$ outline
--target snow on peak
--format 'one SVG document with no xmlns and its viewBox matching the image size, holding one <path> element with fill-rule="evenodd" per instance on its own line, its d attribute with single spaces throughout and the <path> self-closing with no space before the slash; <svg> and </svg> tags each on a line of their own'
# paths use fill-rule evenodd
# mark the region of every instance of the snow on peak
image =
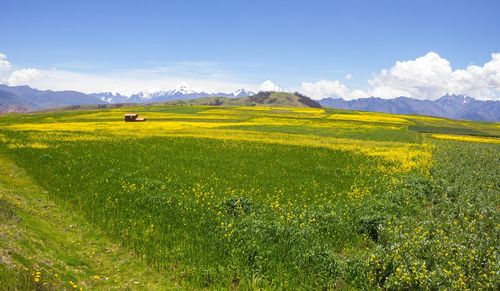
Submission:
<svg viewBox="0 0 500 291">
<path fill-rule="evenodd" d="M 137 96 L 141 98 L 142 99 L 151 99 L 153 97 L 153 93 L 152 93 L 149 91 L 140 91 L 139 93 L 135 94 Z"/>
<path fill-rule="evenodd" d="M 231 93 L 232 96 L 235 97 L 244 97 L 252 95 L 254 95 L 256 94 L 250 91 L 244 90 L 246 89 L 241 88 Z"/>
<path fill-rule="evenodd" d="M 466 94 L 460 94 L 446 93 L 445 95 L 438 99 L 438 101 L 445 102 L 449 102 L 467 104 L 472 102 L 476 100 L 475 99 Z"/>
<path fill-rule="evenodd" d="M 181 82 L 176 88 L 170 95 L 179 94 L 189 94 L 198 93 L 193 90 L 189 88 L 188 84 L 185 82 Z"/>
<path fill-rule="evenodd" d="M 189 99 L 203 97 L 208 97 L 219 96 L 233 98 L 245 97 L 255 95 L 253 91 L 248 91 L 242 88 L 229 93 L 225 93 L 221 92 L 217 93 L 210 93 L 202 91 L 197 91 L 190 88 L 187 83 L 183 82 L 173 89 L 167 91 L 163 90 L 148 89 L 129 95 L 122 95 L 118 93 L 108 92 L 98 93 L 94 93 L 94 96 L 108 103 L 131 102 L 135 103 L 150 102 L 156 102 L 164 100 Z"/>
</svg>

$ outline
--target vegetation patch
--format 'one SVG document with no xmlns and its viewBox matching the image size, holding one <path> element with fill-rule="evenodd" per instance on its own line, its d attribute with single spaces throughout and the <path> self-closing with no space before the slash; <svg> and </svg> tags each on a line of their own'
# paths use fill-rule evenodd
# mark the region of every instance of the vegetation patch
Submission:
<svg viewBox="0 0 500 291">
<path fill-rule="evenodd" d="M 489 136 L 489 134 L 474 129 L 461 127 L 457 128 L 458 127 L 449 127 L 427 126 L 423 126 L 413 125 L 408 127 L 410 128 L 408 129 L 415 131 L 423 133 L 428 133 L 447 134 L 462 135 Z"/>
<path fill-rule="evenodd" d="M 44 290 L 87 289 L 131 288 L 162 289 L 167 286 L 175 287 L 175 282 L 170 280 L 164 275 L 154 272 L 138 260 L 138 258 L 117 244 L 109 241 L 104 233 L 97 231 L 79 215 L 72 214 L 66 209 L 51 202 L 45 190 L 34 184 L 33 180 L 25 172 L 6 157 L 4 152 L 0 151 L 0 217 L 0 290 Z M 38 165 L 46 164 L 49 159 L 42 159 Z"/>
</svg>

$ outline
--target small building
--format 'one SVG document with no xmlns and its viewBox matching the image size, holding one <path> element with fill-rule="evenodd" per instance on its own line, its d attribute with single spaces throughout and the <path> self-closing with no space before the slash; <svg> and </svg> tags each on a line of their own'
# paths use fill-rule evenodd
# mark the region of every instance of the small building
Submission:
<svg viewBox="0 0 500 291">
<path fill-rule="evenodd" d="M 138 117 L 139 115 L 135 113 L 127 113 L 124 115 L 125 121 L 126 122 L 140 122 L 145 121 L 145 118 L 140 118 Z"/>
</svg>

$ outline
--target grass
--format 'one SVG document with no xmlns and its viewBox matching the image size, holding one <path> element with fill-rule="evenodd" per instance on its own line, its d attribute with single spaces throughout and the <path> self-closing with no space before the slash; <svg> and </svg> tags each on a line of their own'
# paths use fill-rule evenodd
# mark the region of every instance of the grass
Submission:
<svg viewBox="0 0 500 291">
<path fill-rule="evenodd" d="M 52 202 L 44 189 L 36 185 L 23 169 L 15 165 L 1 152 L 0 160 L 0 225 L 0 290 L 48 290 L 68 288 L 101 289 L 116 287 L 123 289 L 132 288 L 162 289 L 166 286 L 176 286 L 166 276 L 152 270 L 138 260 L 135 255 L 118 244 L 110 241 L 103 232 L 98 231 L 83 218 Z"/>
<path fill-rule="evenodd" d="M 4 249 L 24 248 L 12 265 L 29 266 L 54 258 L 65 268 L 48 264 L 43 268 L 80 286 L 94 287 L 89 279 L 94 273 L 113 273 L 109 271 L 96 271 L 98 259 L 88 260 L 81 252 L 93 244 L 82 242 L 66 247 L 62 253 L 54 252 L 62 243 L 73 239 L 70 233 L 54 232 L 58 225 L 78 225 L 78 234 L 93 237 L 97 245 L 115 244 L 128 262 L 115 275 L 130 288 L 141 288 L 132 282 L 154 282 L 147 288 L 179 286 L 184 289 L 258 289 L 373 289 L 494 288 L 498 285 L 497 225 L 499 149 L 497 125 L 423 117 L 309 108 L 233 107 L 179 107 L 156 106 L 131 109 L 148 119 L 146 123 L 123 123 L 123 108 L 94 111 L 70 111 L 5 116 L 0 119 L 0 149 L 6 163 L 29 180 L 21 197 L 40 197 L 51 206 L 44 215 L 54 214 L 39 231 L 35 226 L 43 216 L 26 217 L 12 225 L 26 224 L 38 240 L 14 239 Z M 6 199 L 4 216 L 15 217 L 24 211 Z M 412 130 L 419 126 L 444 127 L 436 136 Z M 112 265 L 116 257 L 104 253 L 100 259 Z M 15 189 L 22 187 L 5 177 L 4 183 Z M 34 251 L 47 256 L 28 259 Z M 59 223 L 66 219 L 78 219 L 78 223 Z M 125 280 L 132 274 L 136 279 Z"/>
</svg>

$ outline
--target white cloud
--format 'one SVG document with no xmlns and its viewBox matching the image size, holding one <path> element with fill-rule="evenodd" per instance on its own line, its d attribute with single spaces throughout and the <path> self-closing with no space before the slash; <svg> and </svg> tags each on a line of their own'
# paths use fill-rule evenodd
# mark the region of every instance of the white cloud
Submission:
<svg viewBox="0 0 500 291">
<path fill-rule="evenodd" d="M 371 80 L 369 80 L 372 95 L 384 98 L 400 96 L 408 96 L 423 99 L 435 99 L 447 93 L 447 84 L 450 80 L 452 69 L 450 63 L 445 59 L 440 57 L 437 53 L 430 52 L 425 55 L 414 60 L 402 61 L 397 61 L 395 65 L 389 70 L 384 69 Z"/>
<path fill-rule="evenodd" d="M 181 84 L 189 83 L 192 90 L 212 93 L 221 92 L 231 92 L 243 88 L 254 91 L 258 90 L 258 84 L 243 82 L 233 78 L 222 69 L 220 64 L 211 62 L 182 62 L 174 63 L 167 67 L 156 67 L 132 70 L 122 70 L 94 73 L 77 72 L 71 69 L 57 69 L 45 70 L 34 68 L 21 68 L 15 70 L 5 55 L 0 53 L 0 84 L 5 84 L 13 86 L 20 85 L 26 85 L 43 90 L 74 90 L 86 93 L 101 92 L 109 91 L 128 95 L 143 91 L 151 91 L 170 90 L 177 87 Z M 88 65 L 83 67 L 89 70 L 92 66 Z M 78 68 L 82 68 L 81 64 Z"/>
<path fill-rule="evenodd" d="M 270 80 L 265 80 L 259 87 L 259 91 L 275 91 L 279 92 L 284 90 L 283 89 Z"/>
<path fill-rule="evenodd" d="M 456 70 L 452 72 L 451 77 L 452 82 L 449 85 L 449 92 L 454 93 L 465 93 L 477 98 L 486 99 L 493 99 L 500 100 L 500 53 L 493 53 L 491 56 L 491 60 L 482 66 L 473 65 L 469 66 L 465 69 Z"/>
<path fill-rule="evenodd" d="M 7 59 L 6 55 L 0 53 L 0 71 L 6 71 L 10 70 L 11 66 L 10 62 Z"/>
<path fill-rule="evenodd" d="M 352 74 L 348 73 L 350 74 L 346 74 L 344 77 L 344 79 L 348 80 L 352 79 Z"/>
<path fill-rule="evenodd" d="M 352 99 L 373 96 L 384 98 L 390 98 L 404 96 L 422 99 L 437 99 L 447 93 L 466 94 L 479 99 L 487 99 L 500 100 L 500 53 L 492 53 L 491 60 L 482 66 L 471 65 L 463 69 L 453 69 L 449 61 L 434 52 L 430 52 L 413 60 L 397 61 L 391 69 L 383 69 L 368 82 L 369 87 L 365 90 L 355 89 L 351 90 L 339 81 L 321 80 L 317 82 L 302 82 L 301 92 L 314 98 L 333 97 L 340 97 L 346 99 Z M 349 73 L 344 79 L 349 79 L 352 77 Z"/>
<path fill-rule="evenodd" d="M 362 90 L 356 89 L 358 90 L 353 90 L 350 95 L 350 99 L 357 99 L 361 98 L 368 97 L 366 92 Z"/>
<path fill-rule="evenodd" d="M 39 80 L 48 75 L 48 71 L 41 70 L 33 68 L 28 68 L 26 69 L 17 70 L 13 72 L 12 72 L 10 76 L 7 81 L 8 84 L 13 86 L 22 85 L 28 85 Z"/>
<path fill-rule="evenodd" d="M 340 97 L 346 99 L 374 96 L 385 98 L 389 98 L 401 96 L 413 97 L 423 99 L 436 99 L 447 93 L 452 91 L 453 80 L 452 75 L 453 71 L 449 62 L 445 59 L 440 57 L 437 53 L 430 52 L 425 55 L 414 60 L 402 61 L 397 61 L 395 65 L 389 70 L 385 69 L 381 70 L 374 78 L 368 81 L 369 89 L 365 92 L 359 89 L 353 90 L 352 91 L 339 81 L 329 81 L 323 80 L 313 83 L 306 82 L 302 83 L 302 91 L 307 94 L 315 98 L 330 97 Z"/>
<path fill-rule="evenodd" d="M 407 96 L 422 99 L 436 99 L 447 93 L 463 94 L 467 94 L 479 99 L 500 99 L 500 54 L 492 54 L 492 59 L 483 66 L 470 65 L 465 69 L 453 70 L 449 61 L 434 52 L 430 52 L 425 55 L 414 60 L 402 61 L 398 61 L 393 67 L 388 70 L 382 70 L 373 79 L 369 80 L 370 87 L 370 95 L 386 98 L 401 96 Z"/>
<path fill-rule="evenodd" d="M 11 67 L 11 65 L 9 61 L 7 59 L 6 55 L 0 53 L 0 84 L 6 83 L 6 79 L 7 79 L 9 71 Z"/>
<path fill-rule="evenodd" d="M 350 91 L 345 85 L 340 82 L 336 80 L 336 81 L 321 80 L 316 82 L 302 82 L 301 87 L 301 92 L 311 97 L 316 99 L 320 99 L 324 97 L 333 97 L 350 98 Z"/>
</svg>

